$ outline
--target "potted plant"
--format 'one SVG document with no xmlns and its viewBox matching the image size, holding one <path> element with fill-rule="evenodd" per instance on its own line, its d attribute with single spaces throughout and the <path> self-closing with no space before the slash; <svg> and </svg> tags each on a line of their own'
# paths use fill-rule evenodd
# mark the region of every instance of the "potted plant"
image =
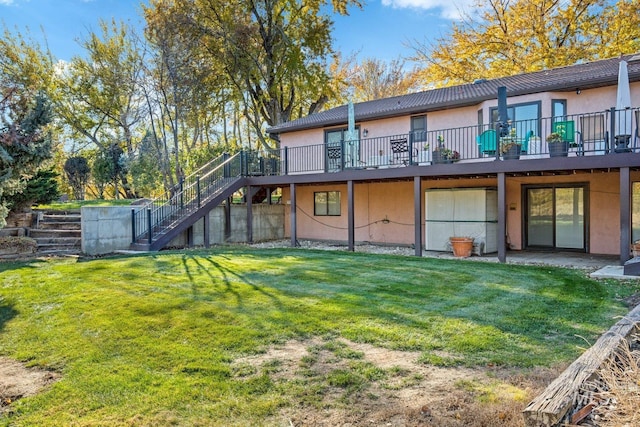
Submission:
<svg viewBox="0 0 640 427">
<path fill-rule="evenodd" d="M 512 128 L 509 135 L 505 136 L 500 139 L 500 152 L 504 160 L 515 159 L 519 159 L 521 151 L 521 143 L 517 140 L 516 133 L 516 129 Z"/>
<path fill-rule="evenodd" d="M 457 151 L 449 149 L 444 146 L 444 139 L 441 134 L 438 137 L 438 147 L 435 148 L 432 153 L 433 163 L 452 163 L 458 161 L 460 157 L 460 155 Z"/>
<path fill-rule="evenodd" d="M 569 142 L 564 140 L 561 134 L 557 132 L 553 132 L 548 135 L 546 139 L 548 144 L 550 157 L 565 157 L 568 155 L 569 147 Z"/>
<path fill-rule="evenodd" d="M 454 256 L 459 257 L 470 257 L 473 249 L 474 238 L 466 236 L 453 236 L 449 238 L 449 239 L 453 252 Z"/>
</svg>

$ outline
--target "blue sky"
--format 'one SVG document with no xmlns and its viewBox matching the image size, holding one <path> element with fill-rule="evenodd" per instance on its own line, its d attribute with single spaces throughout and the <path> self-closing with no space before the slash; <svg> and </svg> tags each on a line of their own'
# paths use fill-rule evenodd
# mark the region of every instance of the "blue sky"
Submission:
<svg viewBox="0 0 640 427">
<path fill-rule="evenodd" d="M 366 57 L 388 60 L 411 55 L 412 50 L 404 45 L 414 40 L 432 40 L 446 32 L 457 15 L 456 3 L 451 0 L 369 0 L 363 10 L 351 9 L 349 17 L 335 16 L 334 35 L 335 42 L 334 47 L 342 52 L 344 56 L 357 52 L 359 61 Z M 36 40 L 41 40 L 43 28 L 51 51 L 57 59 L 68 60 L 74 55 L 83 54 L 77 40 L 87 37 L 90 30 L 97 31 L 99 19 L 110 20 L 112 17 L 142 26 L 140 0 L 0 0 L 0 20 L 11 30 L 17 29 L 22 32 L 28 27 L 31 34 Z M 455 0 L 463 7 L 467 7 L 471 0 Z"/>
</svg>

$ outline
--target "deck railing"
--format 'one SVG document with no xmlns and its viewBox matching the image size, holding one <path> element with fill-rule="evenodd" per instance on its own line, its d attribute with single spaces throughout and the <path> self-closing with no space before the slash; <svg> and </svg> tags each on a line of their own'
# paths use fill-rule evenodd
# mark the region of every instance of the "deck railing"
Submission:
<svg viewBox="0 0 640 427">
<path fill-rule="evenodd" d="M 242 151 L 232 156 L 225 154 L 213 160 L 182 181 L 172 194 L 167 197 L 158 198 L 137 209 L 132 209 L 132 243 L 143 240 L 151 245 L 154 238 L 172 225 L 199 208 L 208 198 L 226 188 L 229 183 L 241 176 L 246 175 L 247 165 Z"/>
<path fill-rule="evenodd" d="M 497 158 L 502 160 L 552 157 L 560 155 L 582 156 L 640 151 L 640 138 L 638 128 L 640 107 L 618 111 L 612 109 L 603 111 L 550 118 L 509 121 L 504 128 L 496 128 L 493 124 L 468 126 L 392 135 L 348 141 L 283 148 L 280 153 L 278 174 L 328 173 L 349 169 L 383 168 L 411 165 L 424 165 L 465 161 L 471 162 Z M 549 144 L 551 134 L 555 134 L 558 144 Z"/>
<path fill-rule="evenodd" d="M 287 148 L 267 154 L 250 151 L 241 151 L 233 155 L 226 154 L 213 160 L 183 180 L 171 195 L 154 200 L 141 208 L 132 210 L 132 243 L 145 239 L 150 245 L 154 238 L 200 208 L 207 199 L 227 188 L 231 182 L 242 176 L 328 173 L 351 169 L 368 169 L 461 162 L 473 162 L 498 159 L 503 160 L 552 157 L 557 156 L 579 156 L 640 152 L 640 107 L 618 111 L 613 108 L 605 111 L 550 118 L 511 121 L 502 127 L 491 125 L 478 125 L 391 135 L 379 137 Z"/>
</svg>

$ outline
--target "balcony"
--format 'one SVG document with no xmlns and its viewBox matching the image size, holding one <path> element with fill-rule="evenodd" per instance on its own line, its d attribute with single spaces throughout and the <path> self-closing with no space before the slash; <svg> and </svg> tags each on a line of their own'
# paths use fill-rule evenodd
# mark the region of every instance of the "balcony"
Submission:
<svg viewBox="0 0 640 427">
<path fill-rule="evenodd" d="M 619 111 L 614 109 L 584 114 L 509 122 L 502 128 L 491 125 L 478 125 L 378 137 L 332 143 L 283 148 L 268 156 L 248 156 L 247 175 L 291 175 L 332 173 L 353 170 L 373 170 L 457 163 L 461 164 L 494 161 L 498 160 L 508 162 L 559 157 L 583 157 L 640 152 L 640 138 L 638 128 L 640 117 L 640 107 Z"/>
</svg>

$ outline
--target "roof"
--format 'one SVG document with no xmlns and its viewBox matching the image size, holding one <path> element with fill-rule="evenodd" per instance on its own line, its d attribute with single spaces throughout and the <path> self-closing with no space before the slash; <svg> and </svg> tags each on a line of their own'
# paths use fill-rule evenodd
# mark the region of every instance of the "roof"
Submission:
<svg viewBox="0 0 640 427">
<path fill-rule="evenodd" d="M 616 85 L 620 59 L 628 62 L 629 81 L 640 81 L 640 53 L 609 59 L 577 64 L 558 68 L 488 80 L 484 80 L 473 83 L 441 88 L 399 96 L 358 103 L 354 104 L 355 117 L 356 121 L 372 120 L 474 105 L 487 100 L 496 99 L 498 87 L 505 86 L 509 97 L 552 91 L 571 91 Z M 269 128 L 267 132 L 271 134 L 277 134 L 343 124 L 347 122 L 347 104 L 338 107 L 310 115 Z"/>
</svg>

